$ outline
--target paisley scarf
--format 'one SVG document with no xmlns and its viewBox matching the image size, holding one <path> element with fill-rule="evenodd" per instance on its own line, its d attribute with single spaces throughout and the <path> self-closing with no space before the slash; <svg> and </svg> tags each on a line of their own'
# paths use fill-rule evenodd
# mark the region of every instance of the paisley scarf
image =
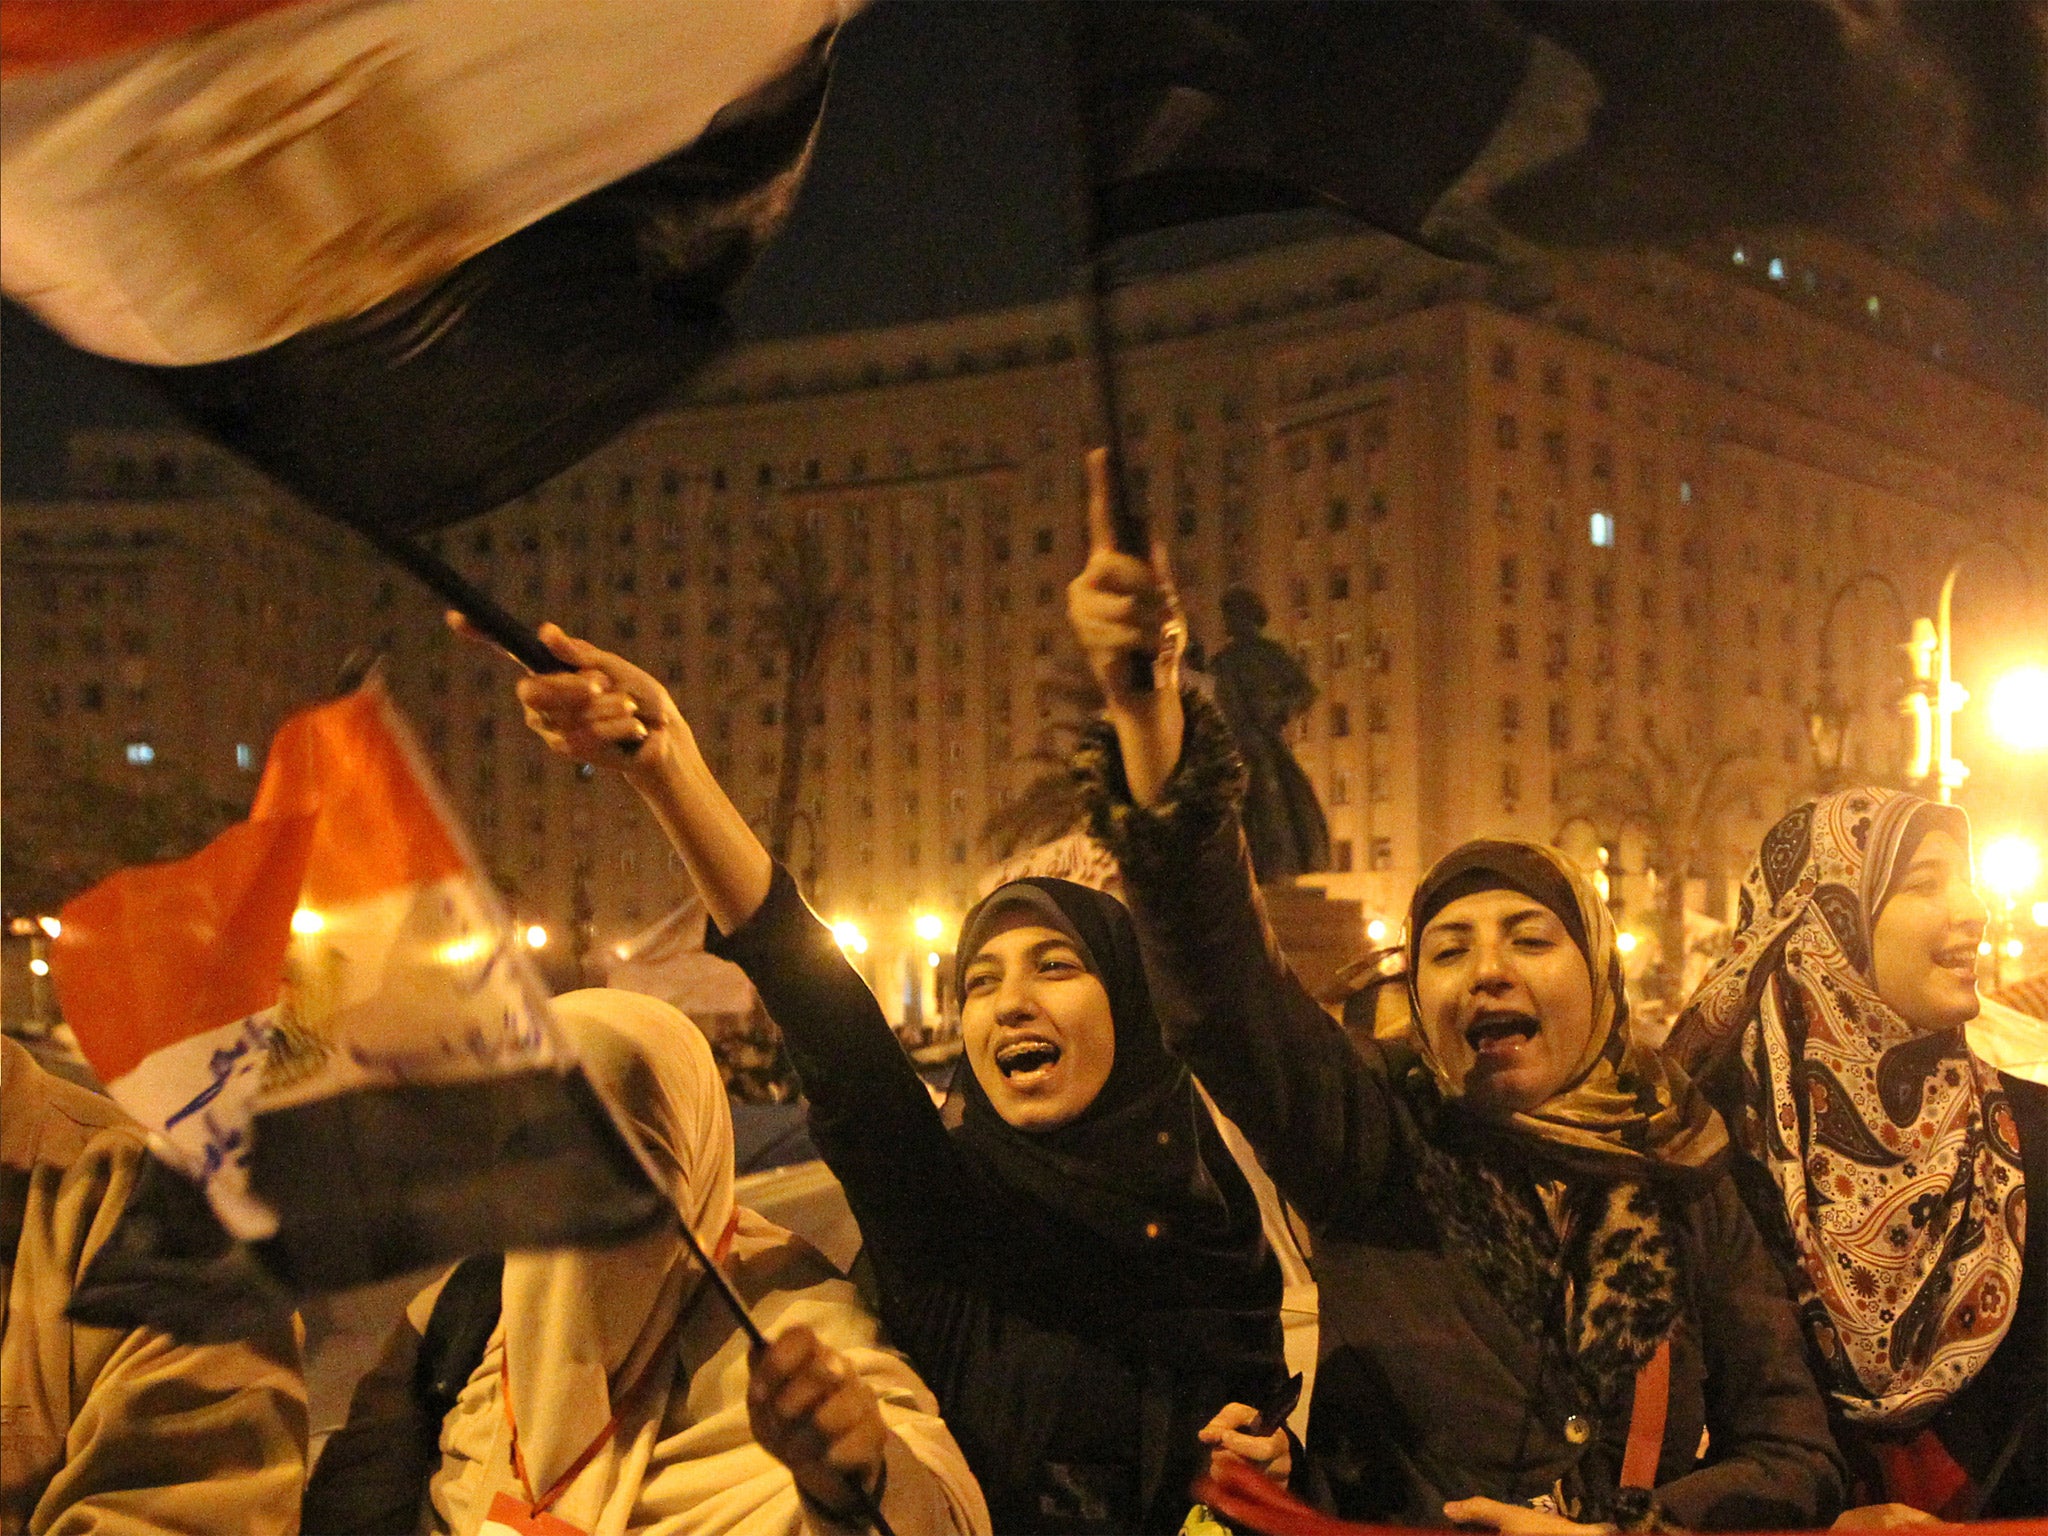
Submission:
<svg viewBox="0 0 2048 1536">
<path fill-rule="evenodd" d="M 1667 1050 L 1696 1071 L 1740 1053 L 1740 1144 L 1767 1173 L 1783 1203 L 1795 1287 L 1806 1323 L 1830 1370 L 1830 1394 L 1854 1422 L 1906 1427 L 1925 1419 L 1971 1380 L 2006 1335 L 2020 1284 L 2025 1227 L 2025 1192 L 2017 1129 L 1996 1072 L 1968 1051 L 1962 1030 L 1917 1033 L 1876 992 L 1872 962 L 1874 920 L 1898 868 L 1912 855 L 1913 835 L 1938 825 L 1969 847 L 1963 812 L 1884 788 L 1839 790 L 1788 814 L 1768 833 L 1741 892 L 1730 954 L 1703 983 L 1674 1030 Z"/>
</svg>

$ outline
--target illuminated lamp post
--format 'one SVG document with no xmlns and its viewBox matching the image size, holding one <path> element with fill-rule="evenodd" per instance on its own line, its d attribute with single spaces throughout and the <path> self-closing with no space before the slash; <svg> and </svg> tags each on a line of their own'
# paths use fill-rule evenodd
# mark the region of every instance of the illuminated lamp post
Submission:
<svg viewBox="0 0 2048 1536">
<path fill-rule="evenodd" d="M 1820 793 L 1839 787 L 1842 780 L 1842 766 L 1857 708 L 1842 697 L 1836 684 L 1834 655 L 1830 640 L 1840 604 L 1852 591 L 1867 583 L 1877 586 L 1892 600 L 1901 630 L 1908 629 L 1907 606 L 1895 585 L 1881 573 L 1866 569 L 1842 581 L 1827 601 L 1817 636 L 1816 698 L 1807 706 L 1807 723 Z"/>
<path fill-rule="evenodd" d="M 2024 955 L 2024 942 L 2015 935 L 2014 912 L 2019 900 L 2038 885 L 2042 871 L 2041 849 L 2025 836 L 2010 834 L 1993 839 L 1983 850 L 1978 866 L 1983 885 L 1998 899 L 1986 937 L 1995 983 L 2004 986 L 2008 960 L 2019 960 Z"/>
<path fill-rule="evenodd" d="M 1968 701 L 1969 695 L 1953 678 L 1951 612 L 1955 583 L 1970 551 L 1980 546 L 2001 549 L 2018 565 L 2031 593 L 2032 579 L 2024 554 L 1998 538 L 1979 540 L 1952 562 L 1940 586 L 1935 619 L 1916 618 L 1908 649 L 1913 661 L 1915 684 L 1904 706 L 1915 727 L 1915 744 L 1908 777 L 1920 783 L 1931 780 L 1940 803 L 1952 803 L 1954 794 L 1968 776 L 1969 768 L 1954 757 L 1954 717 Z"/>
</svg>

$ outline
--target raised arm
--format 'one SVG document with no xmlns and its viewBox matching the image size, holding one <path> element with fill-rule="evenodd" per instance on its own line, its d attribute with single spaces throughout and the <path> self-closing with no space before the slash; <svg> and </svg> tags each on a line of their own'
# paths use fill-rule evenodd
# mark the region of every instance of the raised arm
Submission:
<svg viewBox="0 0 2048 1536">
<path fill-rule="evenodd" d="M 542 640 L 577 672 L 521 677 L 516 688 L 528 724 L 554 752 L 620 773 L 642 797 L 682 859 L 708 910 L 707 949 L 745 970 L 783 1035 L 811 1106 L 810 1133 L 847 1196 L 879 1265 L 904 1244 L 923 1241 L 952 1196 L 959 1165 L 938 1114 L 867 987 L 712 774 L 684 717 L 660 682 L 627 660 L 548 625 L 538 631 Z"/>
<path fill-rule="evenodd" d="M 1090 561 L 1068 589 L 1070 623 L 1107 700 L 1103 724 L 1088 735 L 1077 758 L 1094 833 L 1119 860 L 1166 1046 L 1189 1064 L 1226 1114 L 1238 1123 L 1287 1199 L 1318 1225 L 1339 1217 L 1348 1203 L 1370 1197 L 1384 1176 L 1392 1123 L 1392 1099 L 1382 1057 L 1362 1058 L 1285 963 L 1266 921 L 1237 820 L 1244 772 L 1221 716 L 1199 696 L 1178 691 L 1178 660 L 1185 633 L 1162 550 L 1148 563 L 1113 548 L 1101 463 L 1090 456 Z M 1156 656 L 1152 691 L 1131 689 L 1127 656 Z"/>
<path fill-rule="evenodd" d="M 769 893 L 772 865 L 770 856 L 708 767 L 688 725 L 666 689 L 655 678 L 627 660 L 545 623 L 538 636 L 574 673 L 526 674 L 515 686 L 528 726 L 557 754 L 617 771 L 641 796 L 683 860 L 713 922 L 729 934 L 751 919 Z M 470 634 L 457 615 L 450 615 L 451 626 Z"/>
</svg>

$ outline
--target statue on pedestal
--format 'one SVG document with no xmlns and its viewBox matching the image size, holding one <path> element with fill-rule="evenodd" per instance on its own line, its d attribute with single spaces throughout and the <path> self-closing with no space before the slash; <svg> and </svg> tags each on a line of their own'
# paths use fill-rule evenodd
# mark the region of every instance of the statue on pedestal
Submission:
<svg viewBox="0 0 2048 1536">
<path fill-rule="evenodd" d="M 1316 690 L 1296 658 L 1284 646 L 1261 633 L 1269 617 L 1264 602 L 1249 588 L 1237 586 L 1223 593 L 1221 607 L 1228 641 L 1211 662 L 1217 701 L 1250 772 L 1243 821 L 1257 880 L 1262 884 L 1288 881 L 1297 875 L 1329 869 L 1330 851 L 1327 822 L 1311 784 L 1286 744 L 1284 728 L 1314 702 Z"/>
</svg>

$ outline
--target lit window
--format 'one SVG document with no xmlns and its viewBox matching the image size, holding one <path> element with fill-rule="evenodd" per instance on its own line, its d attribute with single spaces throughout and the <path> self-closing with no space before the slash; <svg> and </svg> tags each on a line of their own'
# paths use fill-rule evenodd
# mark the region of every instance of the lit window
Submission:
<svg viewBox="0 0 2048 1536">
<path fill-rule="evenodd" d="M 255 755 L 253 747 L 247 743 L 236 743 L 234 750 L 235 760 L 238 771 L 252 771 L 255 765 Z"/>
<path fill-rule="evenodd" d="M 1592 545 L 1601 548 L 1612 548 L 1615 541 L 1615 525 L 1613 517 L 1605 511 L 1596 511 L 1591 514 L 1589 521 L 1589 538 Z"/>
<path fill-rule="evenodd" d="M 1769 260 L 1767 268 L 1767 276 L 1774 281 L 1785 281 L 1786 272 L 1782 258 L 1774 257 Z"/>
<path fill-rule="evenodd" d="M 1681 504 L 1690 505 L 1693 499 L 1693 489 L 1689 480 L 1680 482 L 1679 493 Z"/>
<path fill-rule="evenodd" d="M 1865 305 L 1867 314 L 1875 319 L 1881 312 L 1881 305 L 1879 297 L 1875 295 L 1871 295 L 1866 298 Z"/>
<path fill-rule="evenodd" d="M 153 746 L 145 741 L 128 742 L 125 747 L 126 761 L 132 765 L 147 765 L 153 762 L 156 756 Z"/>
<path fill-rule="evenodd" d="M 1748 262 L 1748 256 L 1744 248 L 1738 247 L 1733 250 L 1732 258 L 1733 264 L 1737 266 L 1746 266 Z"/>
</svg>

